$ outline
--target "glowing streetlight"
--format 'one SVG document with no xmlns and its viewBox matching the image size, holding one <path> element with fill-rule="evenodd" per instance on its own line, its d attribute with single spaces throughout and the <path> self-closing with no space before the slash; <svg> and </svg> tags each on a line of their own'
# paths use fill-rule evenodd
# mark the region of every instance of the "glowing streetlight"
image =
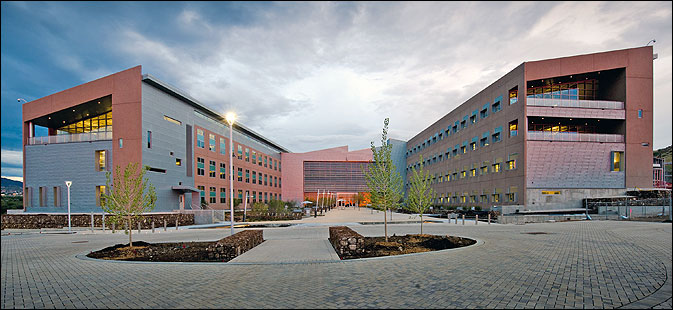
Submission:
<svg viewBox="0 0 673 310">
<path fill-rule="evenodd" d="M 233 193 L 233 155 L 232 157 L 233 151 L 233 125 L 236 119 L 236 114 L 232 112 L 228 112 L 225 117 L 226 120 L 229 125 L 230 130 L 229 131 L 229 136 L 230 140 L 229 147 L 230 184 L 230 203 L 231 235 L 235 234 L 234 233 L 234 216 Z"/>
</svg>

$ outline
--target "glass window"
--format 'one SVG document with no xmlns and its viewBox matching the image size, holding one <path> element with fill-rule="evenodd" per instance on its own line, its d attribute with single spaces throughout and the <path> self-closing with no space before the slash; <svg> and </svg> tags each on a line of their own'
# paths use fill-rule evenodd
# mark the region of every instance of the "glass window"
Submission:
<svg viewBox="0 0 673 310">
<path fill-rule="evenodd" d="M 509 137 L 513 137 L 517 136 L 518 132 L 518 119 L 510 122 L 509 123 Z"/>
<path fill-rule="evenodd" d="M 95 151 L 96 163 L 96 171 L 104 171 L 107 169 L 106 166 L 106 151 L 104 150 L 97 150 L 99 151 Z"/>
<path fill-rule="evenodd" d="M 177 158 L 176 159 L 176 166 L 181 166 L 181 159 Z"/>
<path fill-rule="evenodd" d="M 216 162 L 211 160 L 210 162 L 209 160 L 209 177 L 216 177 Z"/>
<path fill-rule="evenodd" d="M 226 203 L 226 188 L 220 188 L 220 203 Z"/>
<path fill-rule="evenodd" d="M 245 148 L 245 160 L 246 162 L 250 162 L 250 152 L 249 148 Z"/>
<path fill-rule="evenodd" d="M 216 193 L 216 187 L 209 187 L 209 203 L 215 203 L 217 202 Z"/>
<path fill-rule="evenodd" d="M 205 159 L 203 158 L 197 157 L 197 175 L 204 176 L 205 174 Z"/>
<path fill-rule="evenodd" d="M 518 100 L 518 86 L 516 86 L 509 91 L 509 103 L 510 105 L 515 104 Z"/>
<path fill-rule="evenodd" d="M 253 150 L 252 153 L 252 164 L 257 164 L 257 156 L 256 151 Z"/>
<path fill-rule="evenodd" d="M 266 169 L 267 166 L 268 158 L 266 155 L 264 158 L 264 166 Z"/>
<path fill-rule="evenodd" d="M 267 174 L 264 174 L 264 185 L 267 186 L 268 185 L 267 178 Z"/>
<path fill-rule="evenodd" d="M 609 171 L 624 171 L 624 152 L 618 151 L 614 151 L 612 152 L 611 153 L 611 170 Z"/>
<path fill-rule="evenodd" d="M 102 185 L 100 186 L 96 186 L 96 206 L 102 206 L 103 198 L 102 199 L 102 194 L 106 193 L 106 186 Z"/>
<path fill-rule="evenodd" d="M 199 188 L 200 195 L 200 199 L 201 203 L 205 203 L 205 186 L 197 186 L 198 190 Z"/>
<path fill-rule="evenodd" d="M 246 169 L 245 172 L 245 181 L 246 183 L 250 183 L 250 170 Z"/>
<path fill-rule="evenodd" d="M 209 150 L 213 152 L 216 152 L 216 142 L 215 135 L 211 134 L 209 134 Z"/>
<path fill-rule="evenodd" d="M 252 184 L 257 184 L 257 173 L 256 171 L 252 171 Z"/>
<path fill-rule="evenodd" d="M 225 163 L 220 163 L 220 167 L 219 178 L 222 179 L 226 179 L 226 167 Z"/>
<path fill-rule="evenodd" d="M 643 116 L 643 111 L 644 110 L 640 109 L 638 111 L 638 118 L 642 118 Z"/>
<path fill-rule="evenodd" d="M 241 168 L 237 168 L 238 175 L 237 180 L 237 181 L 242 182 L 243 180 L 243 169 Z"/>
<path fill-rule="evenodd" d="M 60 186 L 57 186 L 53 187 L 53 197 L 54 207 L 60 207 L 61 205 L 61 188 Z"/>
<path fill-rule="evenodd" d="M 205 148 L 205 145 L 204 134 L 203 130 L 199 129 L 197 129 L 197 147 L 201 148 Z"/>
<path fill-rule="evenodd" d="M 151 131 L 147 131 L 147 148 L 151 148 L 152 134 L 152 132 Z"/>
<path fill-rule="evenodd" d="M 500 101 L 497 101 L 493 103 L 492 108 L 493 113 L 495 113 L 501 110 L 501 106 Z"/>
<path fill-rule="evenodd" d="M 120 137 L 118 141 L 119 143 L 119 147 L 120 149 L 123 148 L 123 139 L 121 138 Z"/>
<path fill-rule="evenodd" d="M 226 142 L 224 138 L 220 138 L 220 154 L 226 155 Z"/>
<path fill-rule="evenodd" d="M 243 149 L 241 145 L 238 145 L 237 148 L 238 153 L 237 156 L 238 159 L 241 160 L 243 155 Z"/>
</svg>

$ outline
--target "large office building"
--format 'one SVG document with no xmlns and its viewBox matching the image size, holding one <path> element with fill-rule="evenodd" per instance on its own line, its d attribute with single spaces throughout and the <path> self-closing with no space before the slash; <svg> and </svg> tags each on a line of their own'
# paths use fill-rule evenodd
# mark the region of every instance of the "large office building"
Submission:
<svg viewBox="0 0 673 310">
<path fill-rule="evenodd" d="M 425 169 L 431 172 L 435 204 L 486 208 L 503 205 L 520 205 L 527 209 L 579 207 L 582 198 L 623 194 L 627 188 L 652 187 L 652 124 L 653 100 L 652 47 L 637 48 L 523 63 L 409 140 L 389 140 L 393 147 L 393 161 L 405 181 L 422 156 Z M 24 208 L 25 212 L 66 212 L 65 181 L 71 181 L 72 212 L 100 212 L 100 192 L 106 191 L 106 173 L 133 161 L 151 167 L 147 175 L 159 195 L 155 212 L 202 208 L 229 209 L 229 154 L 233 154 L 234 198 L 265 202 L 275 199 L 300 201 L 316 197 L 318 192 L 331 191 L 350 203 L 358 193 L 366 191 L 363 170 L 372 159 L 371 150 L 349 151 L 347 146 L 304 153 L 294 153 L 239 123 L 233 125 L 233 148 L 229 149 L 229 128 L 222 116 L 183 92 L 148 74 L 143 75 L 139 66 L 23 104 Z M 36 136 L 35 125 L 47 128 L 48 136 Z"/>
<path fill-rule="evenodd" d="M 495 205 L 521 205 L 523 209 L 556 209 L 581 207 L 581 198 L 624 194 L 626 188 L 652 188 L 652 170 L 650 161 L 652 157 L 653 67 L 652 46 L 523 63 L 481 91 L 408 141 L 406 154 L 407 172 L 414 167 L 419 168 L 421 154 L 425 170 L 429 170 L 437 204 L 461 206 L 480 206 L 487 209 Z"/>
</svg>

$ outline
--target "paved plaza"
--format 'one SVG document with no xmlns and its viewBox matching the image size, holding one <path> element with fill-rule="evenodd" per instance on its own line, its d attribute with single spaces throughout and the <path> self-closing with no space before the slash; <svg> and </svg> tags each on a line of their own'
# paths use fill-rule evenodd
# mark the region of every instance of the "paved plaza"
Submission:
<svg viewBox="0 0 673 310">
<path fill-rule="evenodd" d="M 478 245 L 457 249 L 391 257 L 340 261 L 327 242 L 329 225 L 342 222 L 365 236 L 383 235 L 382 214 L 365 210 L 351 210 L 332 210 L 322 217 L 294 221 L 295 227 L 263 228 L 266 242 L 228 263 L 159 263 L 104 261 L 85 258 L 88 252 L 129 241 L 125 234 L 79 229 L 75 235 L 62 234 L 63 230 L 6 230 L 2 231 L 1 308 L 8 308 L 671 308 L 671 224 L 638 222 L 586 221 L 517 225 L 505 225 L 468 222 L 424 223 L 424 233 L 447 234 L 478 239 Z M 134 240 L 151 242 L 212 241 L 229 235 L 229 227 L 216 228 L 144 231 L 138 235 L 134 231 Z M 419 223 L 397 223 L 419 219 L 395 213 L 389 231 L 396 234 L 419 233 Z"/>
</svg>

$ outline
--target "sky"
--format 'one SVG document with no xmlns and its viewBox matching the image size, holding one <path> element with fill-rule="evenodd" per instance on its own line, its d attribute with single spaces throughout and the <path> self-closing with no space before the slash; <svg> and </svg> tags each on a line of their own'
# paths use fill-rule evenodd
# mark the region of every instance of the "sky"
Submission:
<svg viewBox="0 0 673 310">
<path fill-rule="evenodd" d="M 142 64 L 142 70 L 176 87 L 218 112 L 236 111 L 241 123 L 294 152 L 303 152 L 346 145 L 352 150 L 368 148 L 372 141 L 379 145 L 384 118 L 390 118 L 389 138 L 408 140 L 523 62 L 643 46 L 653 39 L 658 59 L 654 61 L 654 150 L 671 145 L 672 68 L 672 2 L 222 2 L 3 2 L 1 6 L 1 176 L 16 179 L 22 178 L 21 107 L 17 97 L 30 101 Z"/>
</svg>

